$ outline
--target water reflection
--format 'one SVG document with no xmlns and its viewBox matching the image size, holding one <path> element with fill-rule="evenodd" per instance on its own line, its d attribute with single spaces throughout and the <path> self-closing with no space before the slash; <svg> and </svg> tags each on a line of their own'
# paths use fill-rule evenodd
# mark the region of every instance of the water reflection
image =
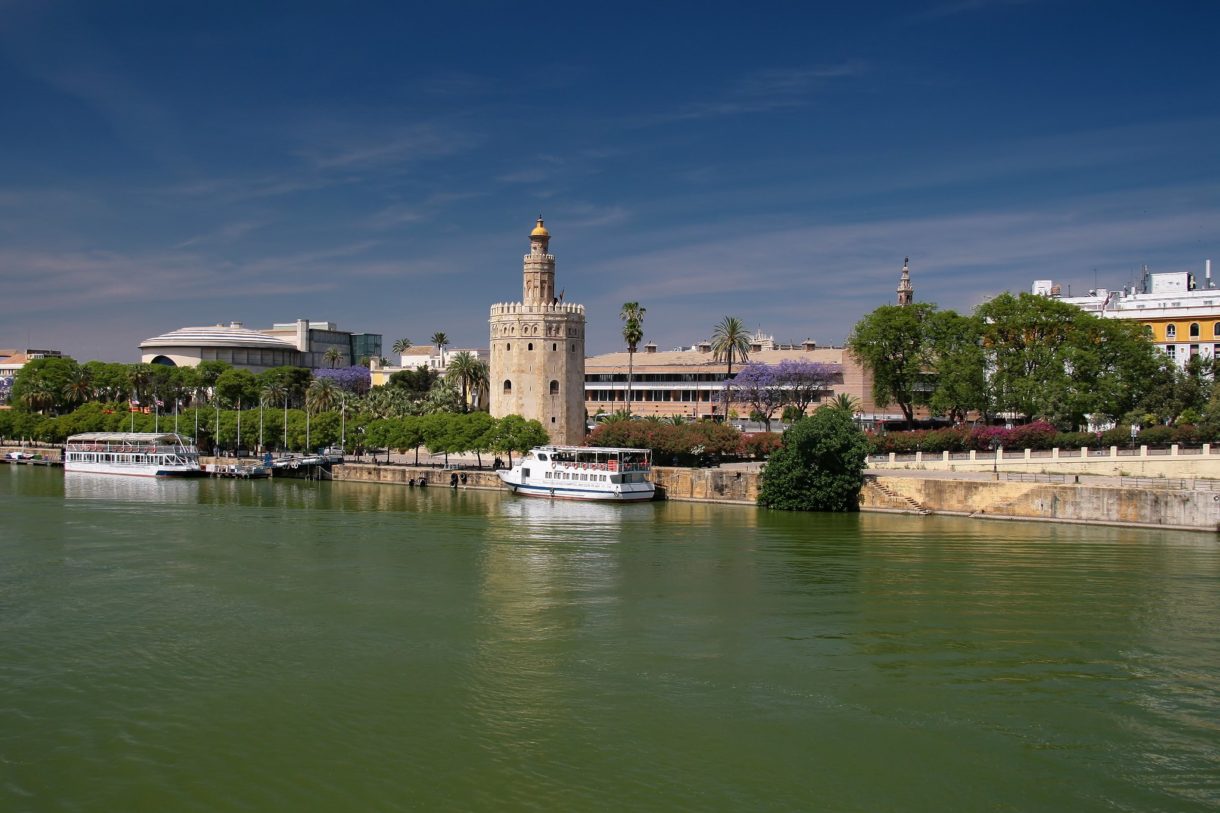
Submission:
<svg viewBox="0 0 1220 813">
<path fill-rule="evenodd" d="M 64 496 L 66 500 L 83 500 L 150 503 L 171 503 L 189 500 L 193 502 L 201 481 L 197 479 L 141 477 L 73 472 L 65 472 L 63 476 Z"/>
</svg>

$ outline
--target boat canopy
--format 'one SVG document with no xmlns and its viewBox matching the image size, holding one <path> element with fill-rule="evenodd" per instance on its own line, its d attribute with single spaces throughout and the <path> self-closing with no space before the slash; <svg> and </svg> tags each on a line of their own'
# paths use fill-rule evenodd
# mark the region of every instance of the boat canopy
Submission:
<svg viewBox="0 0 1220 813">
<path fill-rule="evenodd" d="M 67 438 L 67 443 L 119 443 L 168 445 L 173 444 L 185 444 L 186 442 L 180 435 L 170 432 L 94 432 L 74 435 Z"/>
</svg>

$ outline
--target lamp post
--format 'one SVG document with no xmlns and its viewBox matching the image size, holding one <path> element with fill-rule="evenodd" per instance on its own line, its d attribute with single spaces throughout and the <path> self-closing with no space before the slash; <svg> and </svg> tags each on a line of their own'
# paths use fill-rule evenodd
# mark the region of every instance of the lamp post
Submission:
<svg viewBox="0 0 1220 813">
<path fill-rule="evenodd" d="M 1134 445 L 1142 426 L 1133 423 L 1130 427 L 1130 444 L 1131 450 L 1134 450 Z"/>
<path fill-rule="evenodd" d="M 998 439 L 993 437 L 989 442 L 989 446 L 992 452 L 993 462 L 993 478 L 998 481 L 998 457 L 999 443 Z"/>
</svg>

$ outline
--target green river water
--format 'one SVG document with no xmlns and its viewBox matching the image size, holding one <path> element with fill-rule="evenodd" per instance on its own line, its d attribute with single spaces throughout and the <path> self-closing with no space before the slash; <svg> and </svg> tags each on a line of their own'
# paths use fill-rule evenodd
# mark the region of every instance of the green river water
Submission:
<svg viewBox="0 0 1220 813">
<path fill-rule="evenodd" d="M 347 483 L 156 481 L 3 466 L 0 482 L 0 811 L 610 811 L 1220 811 L 1220 544 L 1213 535 L 895 515 L 791 515 L 746 508 L 675 503 L 611 506 L 537 501 L 497 494 Z"/>
</svg>

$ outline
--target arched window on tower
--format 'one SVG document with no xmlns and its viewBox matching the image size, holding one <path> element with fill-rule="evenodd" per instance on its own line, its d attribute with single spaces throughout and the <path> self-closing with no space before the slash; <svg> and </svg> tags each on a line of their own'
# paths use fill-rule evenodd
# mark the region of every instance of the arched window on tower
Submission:
<svg viewBox="0 0 1220 813">
<path fill-rule="evenodd" d="M 512 387 L 511 380 L 505 379 L 503 383 L 503 393 L 507 395 L 512 393 Z"/>
<path fill-rule="evenodd" d="M 559 382 L 556 380 L 551 380 L 549 386 L 549 395 L 559 395 Z"/>
<path fill-rule="evenodd" d="M 532 351 L 534 348 L 533 342 L 529 342 L 527 346 L 527 350 Z"/>
<path fill-rule="evenodd" d="M 511 343 L 506 343 L 506 351 L 511 351 Z"/>
</svg>

